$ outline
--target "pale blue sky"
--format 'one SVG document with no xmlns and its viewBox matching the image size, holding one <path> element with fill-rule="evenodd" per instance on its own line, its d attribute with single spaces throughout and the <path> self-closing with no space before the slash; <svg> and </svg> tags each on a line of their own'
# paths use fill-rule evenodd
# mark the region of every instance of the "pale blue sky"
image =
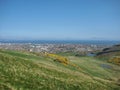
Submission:
<svg viewBox="0 0 120 90">
<path fill-rule="evenodd" d="M 58 39 L 58 40 L 62 39 L 66 40 L 66 39 L 70 40 L 93 39 L 116 40 L 120 40 L 120 0 L 0 0 L 0 39 L 26 39 L 24 40 L 31 39 L 41 39 L 39 40 L 46 39 L 51 39 L 55 40 Z"/>
</svg>

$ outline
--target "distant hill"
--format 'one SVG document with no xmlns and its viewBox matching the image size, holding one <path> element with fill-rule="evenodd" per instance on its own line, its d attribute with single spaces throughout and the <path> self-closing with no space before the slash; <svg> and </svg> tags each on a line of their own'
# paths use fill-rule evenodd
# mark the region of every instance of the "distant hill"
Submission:
<svg viewBox="0 0 120 90">
<path fill-rule="evenodd" d="M 120 44 L 116 45 L 113 46 L 108 48 L 104 48 L 102 51 L 97 53 L 96 56 L 97 57 L 102 59 L 107 60 L 110 62 L 120 65 Z"/>
<path fill-rule="evenodd" d="M 103 55 L 109 55 L 107 56 L 112 55 L 120 55 L 120 44 L 116 45 L 113 46 L 108 48 L 104 48 L 100 53 L 99 51 L 96 55 L 98 56 Z"/>
</svg>

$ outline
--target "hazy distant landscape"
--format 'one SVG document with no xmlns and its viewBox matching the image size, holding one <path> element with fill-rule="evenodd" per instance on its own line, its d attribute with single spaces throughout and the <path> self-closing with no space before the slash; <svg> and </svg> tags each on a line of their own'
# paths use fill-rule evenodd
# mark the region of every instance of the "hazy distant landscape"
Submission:
<svg viewBox="0 0 120 90">
<path fill-rule="evenodd" d="M 120 0 L 0 0 L 0 90 L 120 90 Z"/>
</svg>

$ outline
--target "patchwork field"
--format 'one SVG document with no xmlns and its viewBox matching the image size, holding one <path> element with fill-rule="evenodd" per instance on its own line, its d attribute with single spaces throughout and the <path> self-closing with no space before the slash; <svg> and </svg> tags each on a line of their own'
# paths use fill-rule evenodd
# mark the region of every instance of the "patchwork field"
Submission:
<svg viewBox="0 0 120 90">
<path fill-rule="evenodd" d="M 55 58 L 48 57 L 40 54 L 19 51 L 5 50 L 0 50 L 0 90 L 120 90 L 120 66 L 101 60 L 99 60 L 93 57 L 77 57 L 73 55 L 64 55 L 65 59 L 66 57 L 69 63 L 65 64 L 55 60 Z"/>
</svg>

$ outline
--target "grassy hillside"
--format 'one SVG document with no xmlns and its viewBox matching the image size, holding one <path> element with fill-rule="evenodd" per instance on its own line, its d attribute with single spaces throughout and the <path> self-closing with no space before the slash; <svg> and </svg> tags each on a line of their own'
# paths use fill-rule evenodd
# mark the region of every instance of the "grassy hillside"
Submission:
<svg viewBox="0 0 120 90">
<path fill-rule="evenodd" d="M 96 56 L 98 58 L 102 60 L 105 60 L 111 63 L 118 64 L 116 65 L 120 65 L 120 44 L 116 45 L 115 45 L 111 47 L 103 49 L 102 51 L 97 53 Z"/>
<path fill-rule="evenodd" d="M 75 66 L 69 65 L 71 64 L 65 65 L 63 64 L 55 61 L 51 58 L 43 56 L 39 56 L 34 53 L 25 52 L 17 51 L 4 50 L 0 50 L 0 90 L 120 90 L 120 67 L 116 65 L 110 64 L 109 63 L 97 60 L 95 58 L 89 57 L 78 57 L 72 56 L 67 55 L 66 58 L 68 58 L 69 62 L 75 65 Z"/>
<path fill-rule="evenodd" d="M 104 48 L 100 53 L 99 51 L 96 55 L 98 56 L 96 57 L 104 58 L 108 59 L 115 56 L 120 56 L 120 45 L 115 45 L 108 48 Z"/>
</svg>

